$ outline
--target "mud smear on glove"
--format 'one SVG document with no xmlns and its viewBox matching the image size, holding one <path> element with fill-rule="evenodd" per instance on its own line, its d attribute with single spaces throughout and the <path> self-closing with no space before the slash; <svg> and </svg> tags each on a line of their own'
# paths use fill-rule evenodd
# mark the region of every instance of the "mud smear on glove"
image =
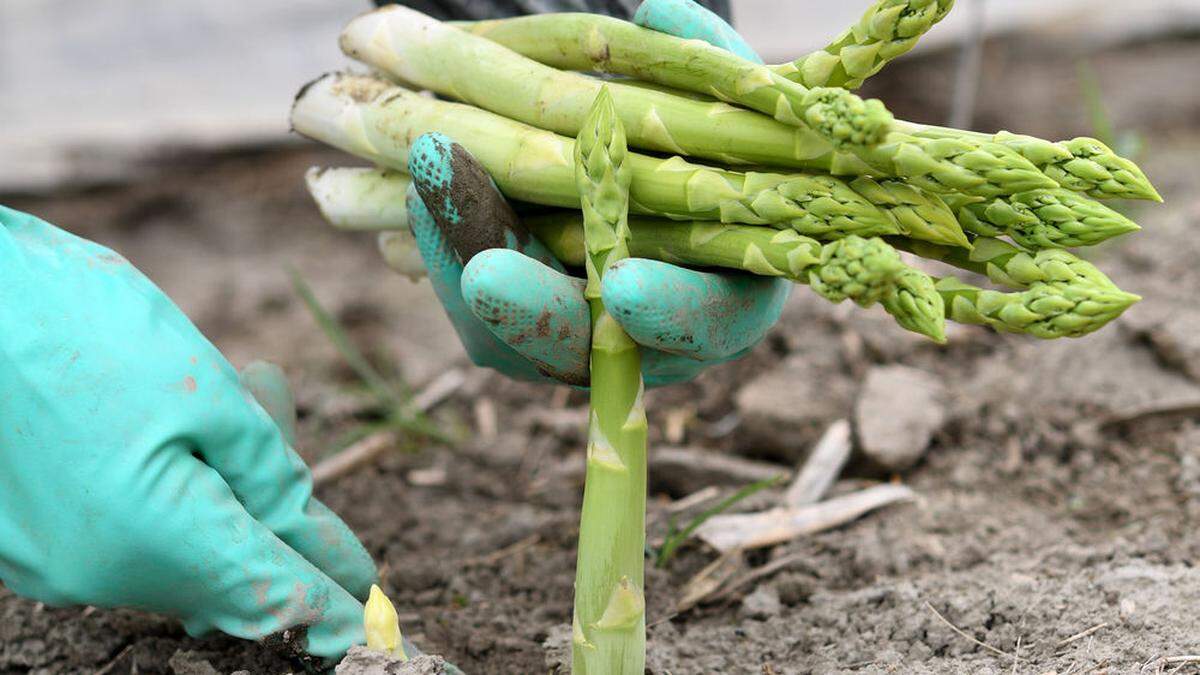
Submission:
<svg viewBox="0 0 1200 675">
<path fill-rule="evenodd" d="M 280 656 L 300 663 L 307 673 L 320 673 L 325 671 L 327 665 L 320 659 L 309 654 L 307 650 L 308 641 L 307 637 L 308 625 L 300 625 L 268 635 L 261 640 L 262 645 L 272 652 Z"/>
<path fill-rule="evenodd" d="M 415 184 L 422 199 L 429 208 L 436 223 L 465 264 L 478 252 L 495 248 L 510 248 L 514 243 L 522 249 L 530 240 L 529 232 L 520 224 L 515 212 L 497 188 L 484 168 L 460 145 L 453 143 L 449 147 L 450 182 L 432 185 L 430 181 L 419 181 Z M 440 161 L 444 158 L 426 158 L 425 161 Z"/>
</svg>

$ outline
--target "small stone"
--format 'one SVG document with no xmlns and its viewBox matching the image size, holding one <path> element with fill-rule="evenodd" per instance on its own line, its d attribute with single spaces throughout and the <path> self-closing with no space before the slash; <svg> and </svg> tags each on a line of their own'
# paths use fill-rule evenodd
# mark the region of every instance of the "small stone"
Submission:
<svg viewBox="0 0 1200 675">
<path fill-rule="evenodd" d="M 869 371 L 855 407 L 855 423 L 861 449 L 870 461 L 886 471 L 900 471 L 911 467 L 921 459 L 933 436 L 942 426 L 946 418 L 945 402 L 947 397 L 945 389 L 939 380 L 927 372 L 904 366 L 882 366 Z"/>
<path fill-rule="evenodd" d="M 1135 334 L 1145 339 L 1165 366 L 1183 373 L 1195 381 L 1200 381 L 1200 312 L 1187 303 L 1151 298 L 1126 319 L 1126 325 L 1130 326 Z"/>
<path fill-rule="evenodd" d="M 743 598 L 741 612 L 744 617 L 759 620 L 764 620 L 779 615 L 782 610 L 782 604 L 778 594 L 774 587 L 765 584 L 760 586 L 751 593 Z"/>
<path fill-rule="evenodd" d="M 1122 598 L 1119 603 L 1119 612 L 1122 621 L 1128 623 L 1135 617 L 1137 610 L 1136 602 L 1130 598 Z"/>
<path fill-rule="evenodd" d="M 199 655 L 195 652 L 186 650 L 177 650 L 169 659 L 168 664 L 174 675 L 220 675 L 220 671 L 213 667 L 210 662 Z"/>
</svg>

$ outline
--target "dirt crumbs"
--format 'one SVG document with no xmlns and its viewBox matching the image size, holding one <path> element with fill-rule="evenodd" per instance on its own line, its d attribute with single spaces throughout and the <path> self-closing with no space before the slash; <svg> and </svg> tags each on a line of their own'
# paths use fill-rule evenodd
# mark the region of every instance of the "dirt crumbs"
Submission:
<svg viewBox="0 0 1200 675">
<path fill-rule="evenodd" d="M 335 671 L 336 675 L 444 675 L 448 673 L 445 660 L 437 656 L 421 655 L 404 662 L 383 653 L 366 649 L 362 647 L 354 647 L 337 666 Z"/>
</svg>

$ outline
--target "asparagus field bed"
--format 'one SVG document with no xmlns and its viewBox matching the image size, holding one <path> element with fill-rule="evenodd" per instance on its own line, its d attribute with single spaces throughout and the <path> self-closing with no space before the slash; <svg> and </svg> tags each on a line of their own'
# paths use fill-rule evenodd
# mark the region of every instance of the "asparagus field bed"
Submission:
<svg viewBox="0 0 1200 675">
<path fill-rule="evenodd" d="M 879 311 L 846 312 L 797 289 L 781 324 L 747 362 L 727 366 L 680 390 L 648 392 L 654 444 L 665 447 L 664 420 L 691 409 L 684 445 L 758 456 L 770 451 L 783 472 L 821 429 L 851 406 L 864 372 L 881 363 L 924 369 L 948 384 L 958 403 L 927 459 L 904 478 L 922 497 L 921 507 L 899 507 L 771 552 L 795 560 L 791 567 L 744 589 L 759 598 L 700 608 L 665 622 L 666 612 L 649 614 L 649 662 L 653 673 L 761 672 L 761 667 L 829 672 L 867 661 L 913 673 L 1011 672 L 1011 662 L 957 637 L 924 607 L 924 601 L 979 640 L 1011 653 L 1020 635 L 1021 671 L 1089 671 L 1107 659 L 1111 672 L 1135 672 L 1155 656 L 1183 654 L 1194 648 L 1195 580 L 1185 565 L 1200 554 L 1194 475 L 1184 469 L 1196 456 L 1180 419 L 1143 420 L 1099 436 L 1069 431 L 1080 416 L 1185 401 L 1197 390 L 1124 326 L 1077 341 L 1042 343 L 972 328 L 953 332 L 948 349 L 910 339 Z M 298 267 L 328 307 L 381 363 L 403 363 L 419 385 L 436 369 L 467 366 L 426 284 L 412 285 L 380 264 L 372 236 L 336 231 L 321 219 L 301 181 L 307 167 L 337 165 L 342 154 L 308 148 L 179 158 L 160 168 L 156 182 L 2 199 L 15 208 L 39 213 L 121 251 L 155 279 L 238 366 L 263 356 L 280 362 L 294 381 L 300 403 L 304 455 L 311 463 L 356 425 L 354 409 L 366 404 L 349 381 L 344 364 L 289 289 L 284 266 Z M 319 490 L 319 496 L 348 519 L 385 570 L 384 588 L 398 605 L 406 636 L 474 673 L 545 673 L 546 643 L 561 645 L 570 610 L 581 474 L 557 472 L 582 465 L 584 396 L 572 394 L 563 407 L 547 402 L 543 387 L 510 384 L 480 373 L 439 412 L 480 435 L 475 409 L 493 407 L 502 432 L 453 450 L 427 444 Z M 0 673 L 109 671 L 186 672 L 187 663 L 208 662 L 219 672 L 299 672 L 260 647 L 227 639 L 188 639 L 174 622 L 137 613 L 43 608 L 0 591 Z M 1172 314 L 1195 310 L 1191 295 L 1168 293 L 1169 287 L 1200 288 L 1194 226 L 1197 140 L 1158 148 L 1148 170 L 1175 177 L 1163 187 L 1168 203 L 1145 211 L 1143 232 L 1100 253 L 1097 264 L 1148 298 L 1125 319 L 1138 319 L 1158 297 Z M 820 383 L 837 411 L 817 418 L 811 430 L 766 423 L 738 404 L 740 390 L 770 378 Z M 709 555 L 688 545 L 667 571 L 647 569 L 648 606 L 668 608 Z M 656 474 L 651 467 L 650 542 L 663 535 L 662 494 L 681 497 L 696 477 Z M 413 469 L 447 475 L 444 485 L 415 485 Z M 778 613 L 761 614 L 757 599 L 781 598 Z M 1107 627 L 1058 648 L 1056 643 L 1102 623 Z M 728 435 L 725 419 L 732 411 L 741 419 Z"/>
</svg>

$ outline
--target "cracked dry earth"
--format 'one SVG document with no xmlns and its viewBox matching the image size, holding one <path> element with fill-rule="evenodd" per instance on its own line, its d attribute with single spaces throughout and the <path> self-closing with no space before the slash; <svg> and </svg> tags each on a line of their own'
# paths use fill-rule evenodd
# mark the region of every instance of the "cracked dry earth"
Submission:
<svg viewBox="0 0 1200 675">
<path fill-rule="evenodd" d="M 648 393 L 654 446 L 717 450 L 790 472 L 827 425 L 840 417 L 886 415 L 905 392 L 862 388 L 881 369 L 903 366 L 941 384 L 928 450 L 898 478 L 918 491 L 918 502 L 885 509 L 842 527 L 747 555 L 745 572 L 783 560 L 782 568 L 715 602 L 677 614 L 672 610 L 686 581 L 716 556 L 696 543 L 687 545 L 667 570 L 648 569 L 649 671 L 657 674 L 760 673 L 1200 673 L 1200 664 L 1172 658 L 1200 652 L 1200 330 L 1200 239 L 1194 235 L 1200 216 L 1200 138 L 1178 134 L 1152 140 L 1145 165 L 1168 203 L 1134 208 L 1145 231 L 1091 253 L 1122 286 L 1147 298 L 1106 331 L 1077 341 L 1044 342 L 961 327 L 942 348 L 899 331 L 881 311 L 829 305 L 798 288 L 779 327 L 748 359 L 714 369 L 692 384 Z M 294 265 L 379 364 L 402 369 L 416 386 L 453 367 L 468 373 L 464 384 L 433 415 L 461 441 L 452 445 L 407 438 L 377 463 L 320 488 L 319 495 L 351 524 L 374 555 L 410 638 L 470 673 L 547 673 L 562 667 L 571 599 L 586 399 L 580 392 L 516 384 L 468 367 L 427 287 L 392 276 L 377 259 L 371 236 L 338 233 L 323 225 L 301 189 L 304 167 L 344 161 L 322 150 L 291 147 L 267 151 L 173 158 L 149 169 L 154 180 L 47 195 L 3 199 L 120 250 L 164 287 L 237 366 L 259 356 L 280 362 L 292 378 L 299 401 L 304 455 L 318 461 L 350 432 L 380 416 L 290 289 L 283 266 Z M 256 645 L 223 638 L 191 639 L 173 621 L 129 611 L 47 608 L 0 591 L 0 673 L 287 673 L 297 668 Z M 652 540 L 666 530 L 666 505 L 711 482 L 728 494 L 747 479 L 677 466 L 651 476 Z M 834 491 L 892 477 L 858 456 Z M 738 507 L 759 509 L 772 495 L 761 492 Z"/>
</svg>

